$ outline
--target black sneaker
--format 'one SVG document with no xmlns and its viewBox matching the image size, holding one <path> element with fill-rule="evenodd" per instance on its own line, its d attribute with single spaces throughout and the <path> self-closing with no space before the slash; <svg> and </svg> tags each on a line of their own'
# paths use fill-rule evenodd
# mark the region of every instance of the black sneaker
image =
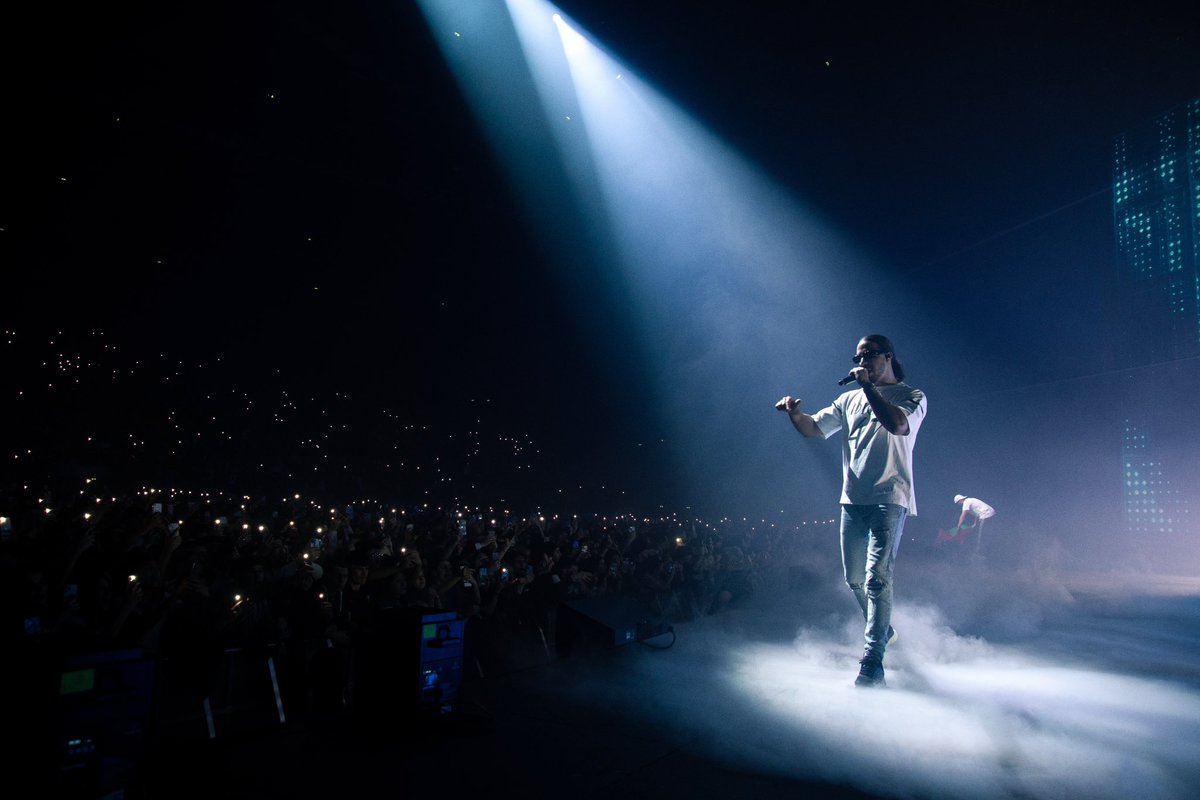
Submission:
<svg viewBox="0 0 1200 800">
<path fill-rule="evenodd" d="M 884 671 L 880 658 L 865 656 L 860 661 L 860 670 L 855 682 L 855 686 L 868 688 L 877 687 L 886 687 Z"/>
</svg>

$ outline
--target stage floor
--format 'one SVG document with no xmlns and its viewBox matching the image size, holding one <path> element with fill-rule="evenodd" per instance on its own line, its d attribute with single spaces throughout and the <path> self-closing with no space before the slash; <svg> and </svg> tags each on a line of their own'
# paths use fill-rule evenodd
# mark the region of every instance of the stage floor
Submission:
<svg viewBox="0 0 1200 800">
<path fill-rule="evenodd" d="M 859 691 L 853 687 L 860 632 L 845 588 L 805 567 L 777 573 L 742 605 L 675 625 L 676 642 L 663 650 L 638 642 L 586 655 L 552 657 L 500 674 L 468 676 L 458 711 L 406 736 L 399 718 L 394 731 L 365 735 L 348 721 L 291 723 L 157 754 L 151 774 L 151 797 L 176 795 L 181 788 L 228 797 L 312 797 L 396 791 L 399 796 L 555 796 L 760 798 L 769 796 L 979 798 L 1193 798 L 1200 787 L 1200 597 L 1191 578 L 1062 578 L 925 564 L 904 571 L 894 621 L 901 636 L 887 654 L 888 689 Z"/>
</svg>

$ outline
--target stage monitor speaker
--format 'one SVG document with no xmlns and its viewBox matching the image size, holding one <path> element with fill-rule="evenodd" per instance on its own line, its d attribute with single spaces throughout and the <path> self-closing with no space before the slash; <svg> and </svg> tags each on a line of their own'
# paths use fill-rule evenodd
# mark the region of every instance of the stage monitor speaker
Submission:
<svg viewBox="0 0 1200 800">
<path fill-rule="evenodd" d="M 655 614 L 643 604 L 626 597 L 603 596 L 582 598 L 560 604 L 555 635 L 556 651 L 560 657 L 576 654 L 587 654 L 653 638 L 672 631 L 672 627 L 655 619 Z"/>
</svg>

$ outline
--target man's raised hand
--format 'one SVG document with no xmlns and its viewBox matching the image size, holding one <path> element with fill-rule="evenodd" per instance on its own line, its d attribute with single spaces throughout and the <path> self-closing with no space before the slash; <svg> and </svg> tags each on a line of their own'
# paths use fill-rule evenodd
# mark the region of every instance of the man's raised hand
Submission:
<svg viewBox="0 0 1200 800">
<path fill-rule="evenodd" d="M 798 409 L 801 403 L 801 399 L 789 396 L 785 396 L 775 404 L 775 409 L 789 413 L 790 413 Z"/>
</svg>

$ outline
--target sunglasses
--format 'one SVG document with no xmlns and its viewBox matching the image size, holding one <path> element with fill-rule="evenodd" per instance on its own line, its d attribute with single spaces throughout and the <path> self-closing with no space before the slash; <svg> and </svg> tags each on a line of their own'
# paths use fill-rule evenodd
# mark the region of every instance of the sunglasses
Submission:
<svg viewBox="0 0 1200 800">
<path fill-rule="evenodd" d="M 871 350 L 856 354 L 852 358 L 853 363 L 860 364 L 864 361 L 886 354 L 882 351 Z"/>
</svg>

